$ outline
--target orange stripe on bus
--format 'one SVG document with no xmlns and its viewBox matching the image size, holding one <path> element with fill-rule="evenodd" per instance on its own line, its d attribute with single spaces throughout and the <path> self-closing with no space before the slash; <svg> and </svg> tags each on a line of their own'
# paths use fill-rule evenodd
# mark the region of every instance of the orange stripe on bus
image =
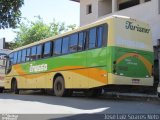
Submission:
<svg viewBox="0 0 160 120">
<path fill-rule="evenodd" d="M 83 76 L 93 79 L 102 83 L 107 83 L 107 72 L 104 70 L 96 68 L 88 68 L 80 66 L 67 66 L 63 67 L 54 69 L 51 71 L 48 72 L 55 72 L 53 71 L 57 72 L 60 71 L 69 70 L 69 72 L 71 72 L 82 75 Z M 30 79 L 38 78 L 43 76 L 47 74 L 47 73 L 34 74 L 30 75 L 26 75 L 26 72 L 22 69 L 21 65 L 15 65 L 14 68 L 16 72 L 20 75 L 21 75 L 25 78 Z"/>
</svg>

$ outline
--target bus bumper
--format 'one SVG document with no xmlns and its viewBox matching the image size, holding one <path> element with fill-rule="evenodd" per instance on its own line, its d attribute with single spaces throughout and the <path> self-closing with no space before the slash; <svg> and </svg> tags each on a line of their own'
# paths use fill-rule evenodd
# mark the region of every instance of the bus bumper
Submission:
<svg viewBox="0 0 160 120">
<path fill-rule="evenodd" d="M 133 85 L 138 86 L 153 86 L 153 80 L 154 82 L 153 77 L 147 78 L 135 78 L 122 76 L 113 74 L 110 73 L 108 77 L 110 77 L 108 79 L 108 81 L 109 79 L 108 84 L 113 85 L 132 85 L 135 86 Z"/>
</svg>

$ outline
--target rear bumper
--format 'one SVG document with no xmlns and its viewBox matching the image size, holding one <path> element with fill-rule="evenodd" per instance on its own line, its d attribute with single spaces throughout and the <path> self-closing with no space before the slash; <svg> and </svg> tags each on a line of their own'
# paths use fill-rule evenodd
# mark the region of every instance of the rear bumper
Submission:
<svg viewBox="0 0 160 120">
<path fill-rule="evenodd" d="M 135 78 L 122 76 L 116 75 L 109 73 L 108 76 L 108 84 L 113 85 L 131 85 L 135 86 L 133 85 L 138 86 L 153 86 L 153 81 L 154 83 L 153 77 L 149 78 Z M 134 79 L 138 80 L 138 82 L 134 82 L 133 80 L 136 80 Z"/>
</svg>

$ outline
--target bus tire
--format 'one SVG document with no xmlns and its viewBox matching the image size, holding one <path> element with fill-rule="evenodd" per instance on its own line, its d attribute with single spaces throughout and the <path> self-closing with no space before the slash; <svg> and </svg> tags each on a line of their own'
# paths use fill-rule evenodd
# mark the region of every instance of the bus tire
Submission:
<svg viewBox="0 0 160 120">
<path fill-rule="evenodd" d="M 54 94 L 59 97 L 61 97 L 65 96 L 65 92 L 66 90 L 65 89 L 64 80 L 62 76 L 59 76 L 55 78 L 54 85 L 54 89 L 53 87 L 54 91 Z"/>
<path fill-rule="evenodd" d="M 15 80 L 13 80 L 11 86 L 11 91 L 15 94 L 19 94 L 19 89 L 17 87 L 17 81 Z"/>
<path fill-rule="evenodd" d="M 0 88 L 0 93 L 3 93 L 4 88 Z"/>
</svg>

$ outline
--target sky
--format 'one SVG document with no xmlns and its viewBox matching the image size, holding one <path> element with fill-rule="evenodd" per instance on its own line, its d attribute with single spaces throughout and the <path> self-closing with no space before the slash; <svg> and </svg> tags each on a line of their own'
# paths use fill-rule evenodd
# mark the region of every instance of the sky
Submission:
<svg viewBox="0 0 160 120">
<path fill-rule="evenodd" d="M 45 22 L 45 23 L 49 23 L 53 21 L 53 19 L 54 19 L 59 22 L 64 22 L 67 24 L 75 24 L 78 26 L 79 26 L 80 16 L 79 18 L 80 11 L 80 7 L 79 3 L 68 0 L 24 0 L 24 4 L 21 9 L 22 15 L 22 17 L 24 17 L 31 21 L 34 20 L 35 20 L 35 16 L 41 16 Z M 0 38 L 6 37 L 6 41 L 11 41 L 15 38 L 16 34 L 13 32 L 16 30 L 10 29 L 6 29 L 4 30 L 0 30 Z"/>
</svg>

